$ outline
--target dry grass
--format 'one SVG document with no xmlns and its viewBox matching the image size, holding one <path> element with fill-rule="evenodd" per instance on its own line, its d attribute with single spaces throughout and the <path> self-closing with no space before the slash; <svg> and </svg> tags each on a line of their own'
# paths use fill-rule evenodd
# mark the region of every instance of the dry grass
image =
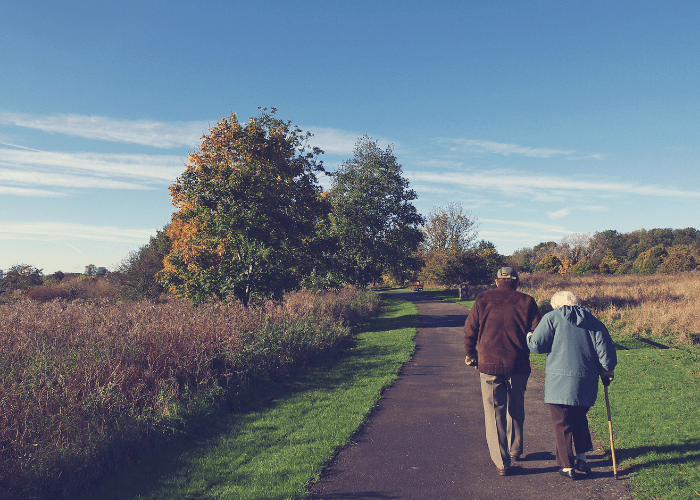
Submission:
<svg viewBox="0 0 700 500">
<path fill-rule="evenodd" d="M 588 307 L 609 327 L 613 326 L 617 335 L 633 337 L 655 337 L 680 347 L 691 347 L 700 341 L 700 274 L 693 272 L 673 275 L 628 275 L 616 276 L 600 275 L 579 277 L 542 274 L 522 275 L 520 290 L 535 297 L 539 304 L 550 299 L 554 292 L 565 289 L 570 290 L 582 299 L 584 305 Z"/>
<path fill-rule="evenodd" d="M 109 300 L 55 300 L 43 303 L 24 299 L 0 306 L 0 496 L 6 493 L 17 498 L 36 498 L 65 486 L 68 481 L 89 481 L 133 450 L 134 443 L 168 427 L 185 409 L 252 376 L 269 376 L 312 358 L 348 336 L 348 322 L 374 312 L 378 302 L 374 296 L 350 288 L 319 294 L 303 291 L 288 295 L 283 303 L 268 303 L 249 309 L 234 301 L 208 303 L 196 308 L 181 300 L 119 303 Z"/>
</svg>

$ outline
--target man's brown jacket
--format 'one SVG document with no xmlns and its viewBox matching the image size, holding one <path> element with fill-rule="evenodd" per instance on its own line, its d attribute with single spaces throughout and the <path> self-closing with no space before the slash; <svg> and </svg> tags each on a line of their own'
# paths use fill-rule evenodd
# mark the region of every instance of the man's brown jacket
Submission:
<svg viewBox="0 0 700 500">
<path fill-rule="evenodd" d="M 467 318 L 464 328 L 465 350 L 468 358 L 478 359 L 478 370 L 482 373 L 493 375 L 520 373 L 530 373 L 529 352 L 526 337 L 527 333 L 533 331 L 541 319 L 535 300 L 531 296 L 506 287 L 498 287 L 479 294 Z"/>
</svg>

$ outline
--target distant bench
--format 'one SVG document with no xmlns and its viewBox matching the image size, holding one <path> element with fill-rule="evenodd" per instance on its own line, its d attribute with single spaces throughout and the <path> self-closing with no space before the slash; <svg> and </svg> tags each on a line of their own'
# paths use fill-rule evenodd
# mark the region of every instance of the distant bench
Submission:
<svg viewBox="0 0 700 500">
<path fill-rule="evenodd" d="M 422 291 L 423 289 L 424 283 L 422 282 L 415 282 L 411 284 L 411 290 L 415 292 L 416 291 Z"/>
</svg>

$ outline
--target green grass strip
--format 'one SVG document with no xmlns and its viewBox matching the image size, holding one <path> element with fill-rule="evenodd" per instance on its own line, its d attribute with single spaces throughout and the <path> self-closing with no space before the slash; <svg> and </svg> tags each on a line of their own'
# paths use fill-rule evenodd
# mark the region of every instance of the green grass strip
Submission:
<svg viewBox="0 0 700 500">
<path fill-rule="evenodd" d="M 389 296 L 383 296 L 383 315 L 363 326 L 357 334 L 341 348 L 319 360 L 315 365 L 281 381 L 261 383 L 257 386 L 258 396 L 248 400 L 248 407 L 232 413 L 220 414 L 183 436 L 173 440 L 162 450 L 126 464 L 123 471 L 113 475 L 101 486 L 83 498 L 94 500 L 217 499 L 307 499 L 309 486 L 319 478 L 323 468 L 340 448 L 348 444 L 376 404 L 383 390 L 394 382 L 402 365 L 413 356 L 417 312 L 414 305 Z"/>
<path fill-rule="evenodd" d="M 627 342 L 627 348 L 618 349 L 618 365 L 615 371 L 615 379 L 608 389 L 613 427 L 615 453 L 621 475 L 628 478 L 632 486 L 632 497 L 639 500 L 686 500 L 700 497 L 700 384 L 700 368 L 696 354 L 682 350 L 649 347 L 649 343 L 639 342 L 635 344 Z M 600 383 L 598 398 L 589 415 L 590 424 L 610 458 L 609 429 L 603 387 Z M 532 360 L 544 370 L 545 355 L 533 355 Z"/>
</svg>

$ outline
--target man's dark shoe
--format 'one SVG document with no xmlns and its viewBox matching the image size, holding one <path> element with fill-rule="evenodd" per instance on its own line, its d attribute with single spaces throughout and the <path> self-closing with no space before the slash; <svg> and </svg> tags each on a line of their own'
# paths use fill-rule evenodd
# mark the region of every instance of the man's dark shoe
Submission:
<svg viewBox="0 0 700 500">
<path fill-rule="evenodd" d="M 574 469 L 570 469 L 566 472 L 563 467 L 559 469 L 559 474 L 569 479 L 574 480 L 576 479 L 576 474 Z"/>
<path fill-rule="evenodd" d="M 521 461 L 521 456 L 519 455 L 515 455 L 511 454 L 510 456 L 512 461 L 516 462 Z"/>
<path fill-rule="evenodd" d="M 510 467 L 507 467 L 503 468 L 497 468 L 499 476 L 508 476 L 510 473 Z"/>
<path fill-rule="evenodd" d="M 593 473 L 590 467 L 585 460 L 579 459 L 576 460 L 576 465 L 575 469 L 578 471 L 589 475 Z"/>
</svg>

